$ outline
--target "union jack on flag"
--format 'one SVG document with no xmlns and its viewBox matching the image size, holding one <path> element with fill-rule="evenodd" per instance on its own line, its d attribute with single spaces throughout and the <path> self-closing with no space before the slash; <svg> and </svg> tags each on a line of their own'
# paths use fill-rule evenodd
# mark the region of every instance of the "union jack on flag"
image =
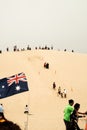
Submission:
<svg viewBox="0 0 87 130">
<path fill-rule="evenodd" d="M 12 85 L 13 83 L 18 84 L 20 80 L 21 81 L 26 82 L 27 81 L 26 77 L 24 73 L 20 73 L 15 75 L 14 75 L 8 78 L 7 83 L 8 81 L 8 86 Z"/>
<path fill-rule="evenodd" d="M 0 98 L 6 98 L 6 97 L 21 93 L 27 91 L 29 91 L 27 80 L 25 75 L 22 71 L 22 73 L 16 74 L 12 76 L 6 78 L 0 79 Z"/>
</svg>

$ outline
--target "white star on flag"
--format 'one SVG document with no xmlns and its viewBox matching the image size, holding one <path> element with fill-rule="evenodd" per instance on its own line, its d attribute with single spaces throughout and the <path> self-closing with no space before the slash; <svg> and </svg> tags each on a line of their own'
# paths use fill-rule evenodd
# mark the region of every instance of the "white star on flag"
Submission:
<svg viewBox="0 0 87 130">
<path fill-rule="evenodd" d="M 3 88 L 5 88 L 4 84 L 2 87 Z"/>
<path fill-rule="evenodd" d="M 21 87 L 20 89 L 20 86 L 16 86 L 16 90 L 19 91 L 20 91 Z"/>
</svg>

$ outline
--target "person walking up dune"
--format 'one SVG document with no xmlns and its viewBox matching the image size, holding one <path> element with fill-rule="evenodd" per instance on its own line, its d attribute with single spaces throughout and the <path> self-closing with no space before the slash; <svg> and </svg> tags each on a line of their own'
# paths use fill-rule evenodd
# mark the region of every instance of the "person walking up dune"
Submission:
<svg viewBox="0 0 87 130">
<path fill-rule="evenodd" d="M 73 99 L 69 99 L 71 100 L 68 100 L 68 105 L 65 107 L 64 112 L 64 119 L 63 119 L 65 124 L 66 130 L 70 130 L 70 116 L 74 109 L 73 104 L 74 104 L 74 100 Z"/>
</svg>

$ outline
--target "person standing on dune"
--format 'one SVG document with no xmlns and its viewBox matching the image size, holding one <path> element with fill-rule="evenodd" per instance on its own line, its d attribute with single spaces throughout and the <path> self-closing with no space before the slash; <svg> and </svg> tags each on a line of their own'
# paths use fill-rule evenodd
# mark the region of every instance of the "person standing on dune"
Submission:
<svg viewBox="0 0 87 130">
<path fill-rule="evenodd" d="M 65 107 L 64 112 L 64 118 L 63 119 L 65 124 L 66 130 L 70 130 L 70 116 L 74 109 L 73 104 L 74 106 L 74 101 L 75 100 L 72 99 L 68 100 L 68 105 Z"/>
<path fill-rule="evenodd" d="M 78 104 L 77 102 L 74 106 L 74 110 L 70 116 L 70 130 L 83 130 L 81 129 L 80 128 L 78 124 L 79 117 L 80 118 L 85 117 L 85 116 L 87 112 L 79 112 L 80 106 L 79 102 Z"/>
</svg>

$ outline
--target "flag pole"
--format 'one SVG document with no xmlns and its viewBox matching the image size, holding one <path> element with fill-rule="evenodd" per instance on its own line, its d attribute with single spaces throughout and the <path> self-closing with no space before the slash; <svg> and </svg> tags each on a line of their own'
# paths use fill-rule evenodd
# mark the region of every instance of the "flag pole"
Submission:
<svg viewBox="0 0 87 130">
<path fill-rule="evenodd" d="M 29 114 L 29 99 L 30 101 L 29 94 L 29 89 L 28 87 L 27 98 L 28 98 L 27 101 L 27 105 L 25 107 L 25 112 L 23 112 L 27 115 L 26 116 L 25 129 L 26 130 L 28 130 L 29 125 L 28 127 L 29 123 L 29 116 L 28 118 Z"/>
<path fill-rule="evenodd" d="M 28 127 L 29 123 L 29 116 L 28 118 L 29 114 L 29 95 L 28 97 L 28 103 L 25 107 L 25 111 L 23 112 L 27 115 L 26 116 L 25 129 L 23 130 L 28 130 L 29 125 Z"/>
<path fill-rule="evenodd" d="M 27 115 L 27 129 L 25 130 L 28 130 L 28 112 Z"/>
<path fill-rule="evenodd" d="M 28 126 L 29 125 L 29 122 L 28 121 L 29 121 L 29 117 L 28 117 L 29 116 L 29 93 L 28 93 L 28 108 L 27 109 L 28 112 L 27 112 L 27 127 L 26 130 L 28 130 L 28 127 L 30 127 Z M 29 92 L 29 91 L 28 91 Z"/>
<path fill-rule="evenodd" d="M 27 119 L 25 123 L 25 127 L 24 130 L 28 130 L 28 113 L 26 113 L 26 119 Z"/>
</svg>

